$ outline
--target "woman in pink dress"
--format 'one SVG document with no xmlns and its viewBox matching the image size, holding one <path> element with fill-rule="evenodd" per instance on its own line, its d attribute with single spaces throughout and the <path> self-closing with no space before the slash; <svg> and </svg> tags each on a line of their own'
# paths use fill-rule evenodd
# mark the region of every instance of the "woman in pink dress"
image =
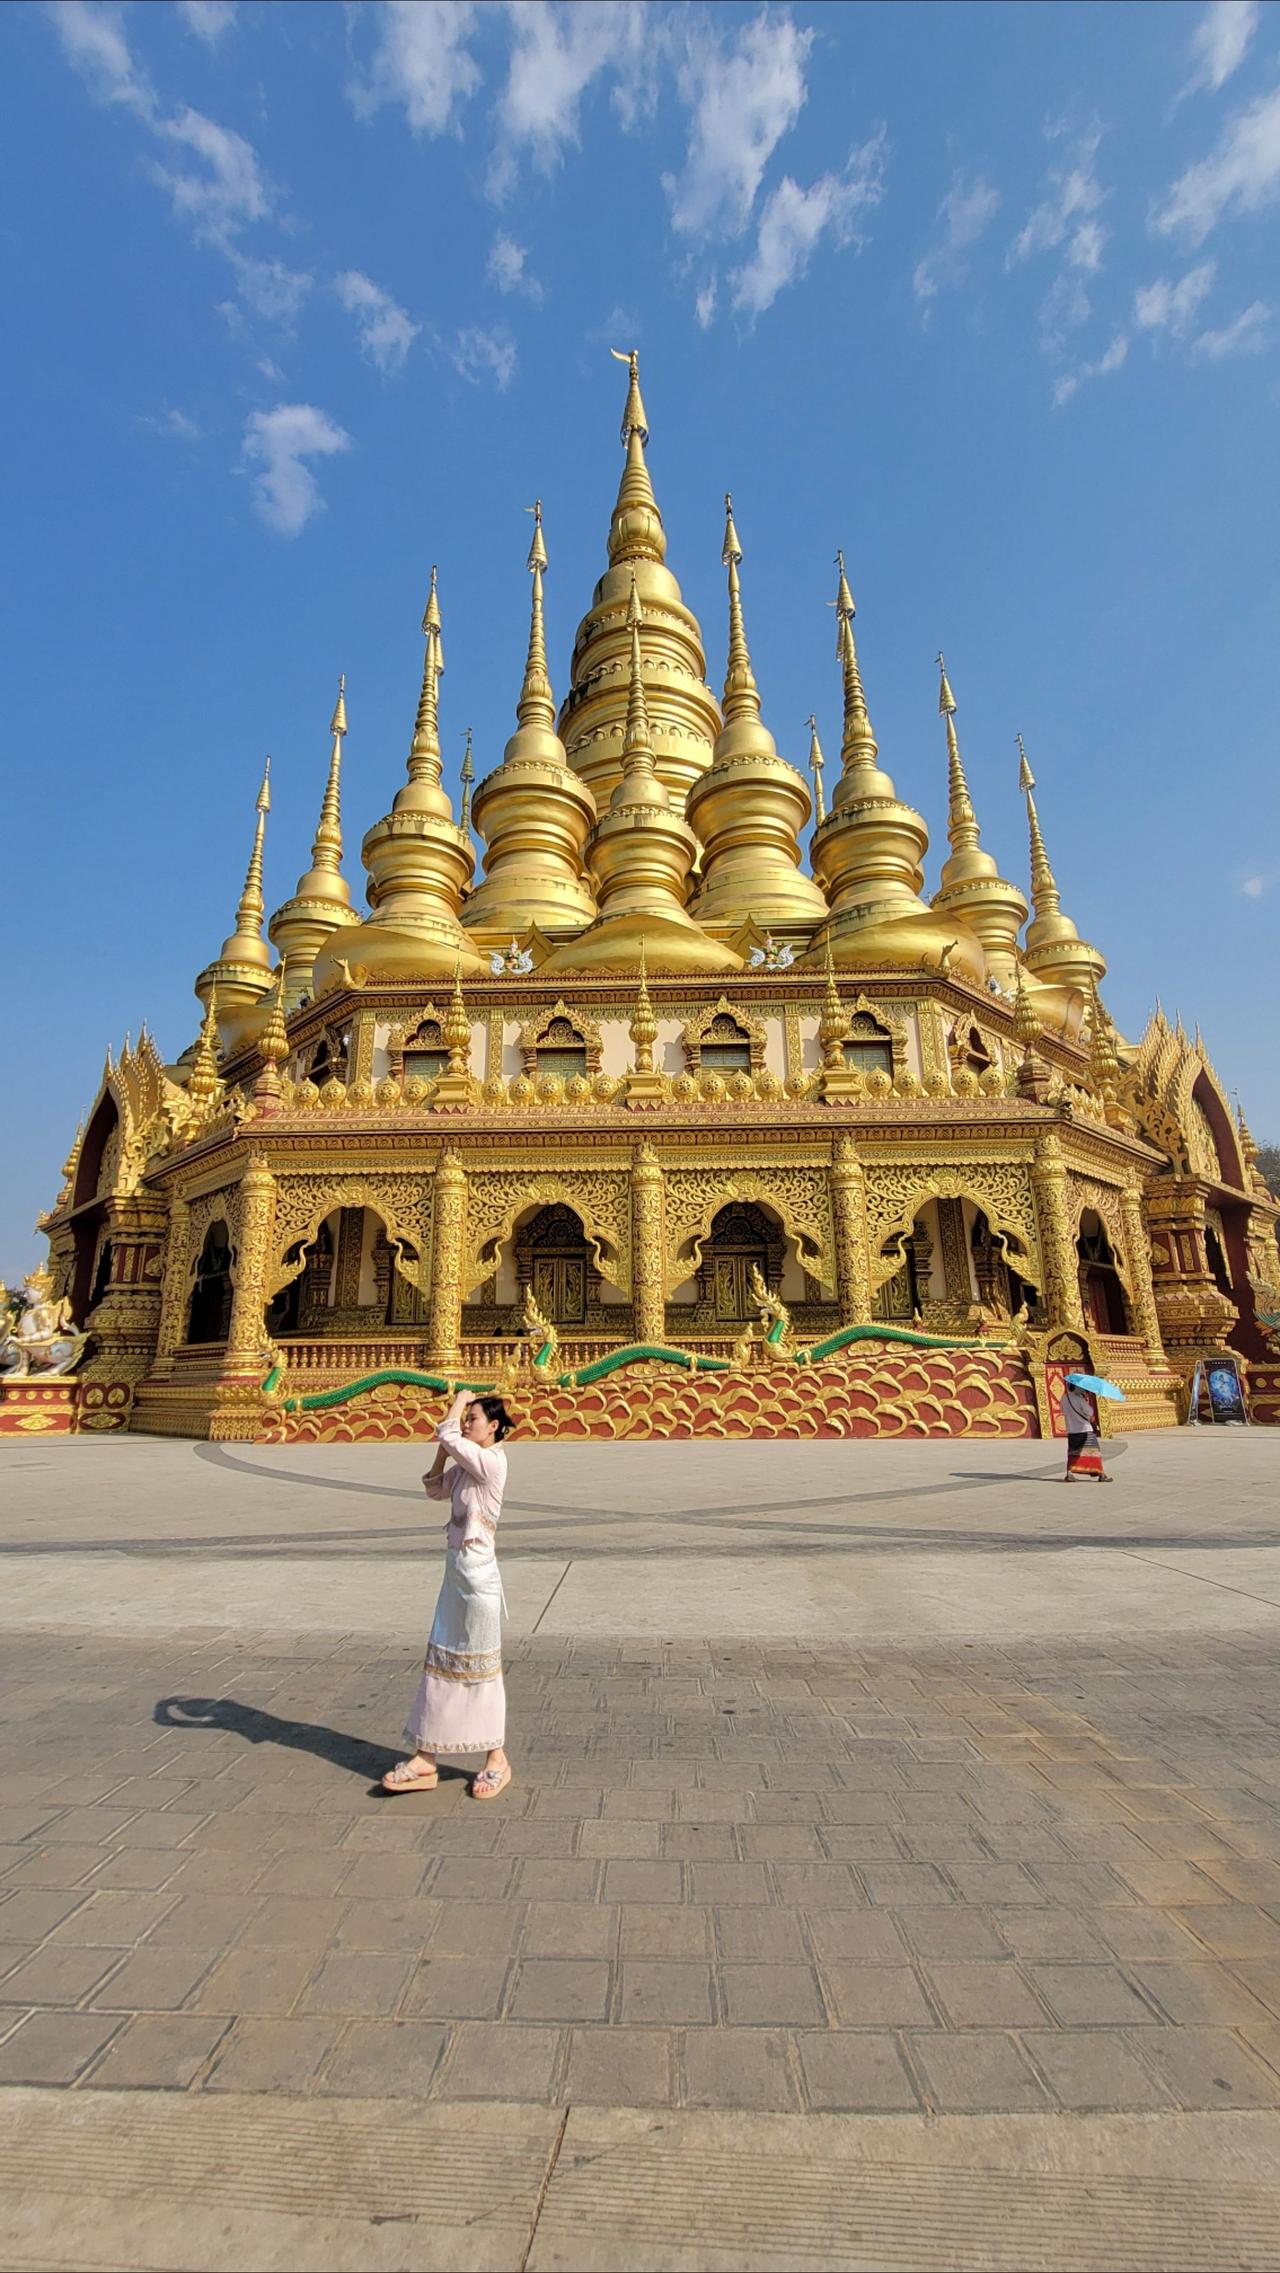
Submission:
<svg viewBox="0 0 1280 2273">
<path fill-rule="evenodd" d="M 505 1605 L 494 1543 L 507 1473 L 507 1457 L 500 1444 L 514 1423 L 500 1397 L 489 1395 L 474 1398 L 462 1390 L 437 1430 L 438 1449 L 433 1467 L 423 1480 L 429 1498 L 452 1501 L 446 1532 L 446 1565 L 417 1694 L 403 1735 L 413 1753 L 382 1777 L 383 1788 L 390 1794 L 434 1788 L 438 1782 L 437 1755 L 486 1753 L 485 1765 L 472 1781 L 473 1798 L 494 1799 L 511 1782 L 511 1768 L 504 1749 L 506 1704 L 502 1665 L 501 1621 Z"/>
</svg>

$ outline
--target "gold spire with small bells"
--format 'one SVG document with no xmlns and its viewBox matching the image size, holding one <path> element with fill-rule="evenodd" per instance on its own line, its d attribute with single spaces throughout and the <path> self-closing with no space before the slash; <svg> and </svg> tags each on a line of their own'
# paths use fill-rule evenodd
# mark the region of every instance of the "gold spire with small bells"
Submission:
<svg viewBox="0 0 1280 2273">
<path fill-rule="evenodd" d="M 1027 902 L 1015 886 L 1000 875 L 995 859 L 981 848 L 979 825 L 973 806 L 955 728 L 956 705 L 942 653 L 936 658 L 940 674 L 939 713 L 944 718 L 948 757 L 948 837 L 951 851 L 941 870 L 939 890 L 933 895 L 932 906 L 963 922 L 981 940 L 990 974 L 1006 995 L 1011 993 L 1017 979 L 1019 934 L 1028 914 Z"/>
<path fill-rule="evenodd" d="M 706 933 L 685 910 L 685 895 L 699 845 L 691 827 L 675 810 L 657 768 L 645 692 L 641 640 L 643 617 L 634 570 L 632 574 L 627 619 L 631 658 L 621 774 L 608 805 L 587 842 L 586 859 L 597 886 L 599 915 L 587 930 L 558 948 L 540 969 L 548 976 L 572 972 L 633 971 L 643 944 L 662 968 L 683 973 L 740 970 L 742 958 Z"/>
<path fill-rule="evenodd" d="M 729 637 L 723 704 L 724 725 L 714 745 L 712 766 L 693 783 L 685 812 L 703 847 L 700 884 L 690 909 L 698 921 L 721 937 L 732 937 L 751 919 L 760 928 L 795 934 L 805 943 L 829 912 L 819 888 L 801 870 L 800 834 L 810 818 L 811 802 L 801 774 L 779 755 L 774 739 L 764 723 L 744 625 L 739 570 L 743 555 L 733 517 L 731 496 L 725 493 L 726 523 L 722 559 L 728 578 Z"/>
<path fill-rule="evenodd" d="M 340 779 L 343 741 L 348 731 L 345 701 L 345 678 L 342 674 L 329 730 L 332 740 L 328 776 L 308 870 L 299 879 L 295 894 L 272 914 L 267 933 L 284 962 L 284 1010 L 289 1014 L 310 995 L 316 954 L 333 933 L 360 921 L 341 870 L 342 844 L 340 808 Z"/>
<path fill-rule="evenodd" d="M 235 1049 L 256 1030 L 256 1015 L 273 984 L 270 952 L 263 935 L 265 904 L 263 892 L 263 859 L 266 816 L 270 809 L 270 761 L 267 757 L 257 800 L 253 844 L 233 929 L 214 960 L 201 971 L 195 982 L 195 993 L 206 1007 L 217 990 L 219 1031 L 225 1048 Z"/>
<path fill-rule="evenodd" d="M 449 797 L 443 786 L 439 726 L 439 683 L 444 667 L 437 571 L 433 565 L 422 627 L 425 646 L 421 688 L 404 783 L 393 801 L 391 810 L 366 833 L 360 853 L 369 878 L 370 919 L 330 937 L 318 953 L 312 978 L 316 996 L 342 982 L 344 970 L 361 971 L 369 978 L 440 977 L 458 967 L 465 976 L 478 976 L 484 966 L 457 917 L 474 869 L 474 853 L 468 833 L 454 821 Z"/>
<path fill-rule="evenodd" d="M 652 705 L 651 730 L 656 768 L 676 810 L 682 812 L 688 789 L 709 764 L 722 720 L 706 679 L 705 649 L 698 620 L 684 603 L 678 581 L 665 563 L 666 539 L 647 464 L 648 420 L 640 390 L 637 354 L 611 350 L 629 371 L 621 435 L 626 459 L 608 537 L 608 565 L 576 634 L 568 692 L 560 712 L 559 727 L 570 766 L 592 790 L 598 813 L 605 813 L 620 776 L 630 674 L 629 597 L 633 577 L 644 612 L 641 647 L 647 685 L 661 691 L 661 703 Z"/>
<path fill-rule="evenodd" d="M 571 771 L 555 727 L 555 710 L 545 647 L 543 580 L 548 564 L 539 499 L 533 507 L 534 525 L 526 566 L 532 578 L 530 629 L 524 676 L 516 709 L 518 728 L 508 741 L 500 764 L 478 784 L 473 803 L 473 823 L 485 843 L 484 880 L 465 903 L 464 923 L 493 949 L 535 925 L 551 940 L 582 930 L 596 913 L 594 894 L 583 864 L 583 850 L 596 816 L 592 793 Z"/>
<path fill-rule="evenodd" d="M 1034 796 L 1035 780 L 1030 767 L 1021 735 L 1015 737 L 1019 754 L 1019 787 L 1026 799 L 1030 849 L 1031 896 L 1034 913 L 1026 933 L 1024 953 L 1025 964 L 1044 991 L 1054 994 L 1065 1031 L 1078 1032 L 1085 1003 L 1089 1000 L 1093 984 L 1105 974 L 1106 962 L 1098 950 L 1080 939 L 1075 923 L 1062 909 L 1058 885 L 1048 859 Z"/>
<path fill-rule="evenodd" d="M 841 667 L 843 699 L 841 770 L 826 819 L 814 830 L 811 846 L 812 868 L 832 911 L 822 936 L 821 955 L 829 949 L 837 966 L 934 968 L 982 985 L 986 962 L 975 934 L 929 909 L 920 895 L 929 833 L 921 815 L 899 800 L 891 777 L 881 767 L 863 685 L 853 630 L 855 608 L 841 551 L 837 556 L 837 654 Z M 811 966 L 821 958 L 816 948 L 804 960 Z"/>
</svg>

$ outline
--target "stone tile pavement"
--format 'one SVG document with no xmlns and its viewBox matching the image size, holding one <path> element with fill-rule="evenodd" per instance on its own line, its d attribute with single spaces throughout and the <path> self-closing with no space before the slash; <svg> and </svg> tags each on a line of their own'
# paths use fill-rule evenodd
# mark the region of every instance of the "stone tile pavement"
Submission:
<svg viewBox="0 0 1280 2273">
<path fill-rule="evenodd" d="M 126 1636 L 8 1637 L 3 1704 L 7 1767 L 0 1781 L 0 2085 L 766 2111 L 1183 2111 L 1280 2108 L 1280 1670 L 1269 1634 L 923 1650 L 520 1639 L 510 1653 L 513 1788 L 491 1807 L 474 1804 L 459 1773 L 433 1794 L 385 1800 L 375 1788 L 417 1670 L 411 1653 L 344 1637 L 240 1637 L 199 1630 L 154 1644 Z"/>
</svg>

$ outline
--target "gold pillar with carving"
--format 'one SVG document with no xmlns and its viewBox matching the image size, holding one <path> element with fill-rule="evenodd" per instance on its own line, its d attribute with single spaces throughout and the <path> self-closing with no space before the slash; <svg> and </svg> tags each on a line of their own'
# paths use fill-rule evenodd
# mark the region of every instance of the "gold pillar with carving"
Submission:
<svg viewBox="0 0 1280 2273">
<path fill-rule="evenodd" d="M 427 1366 L 433 1372 L 450 1374 L 461 1365 L 459 1343 L 463 1294 L 463 1257 L 467 1204 L 467 1179 L 460 1157 L 450 1150 L 443 1155 L 435 1176 L 433 1210 L 432 1267 L 429 1300 Z"/>
<path fill-rule="evenodd" d="M 1085 1332 L 1086 1326 L 1080 1290 L 1075 1243 L 1071 1232 L 1067 1193 L 1067 1180 L 1060 1139 L 1054 1131 L 1037 1138 L 1031 1178 L 1037 1217 L 1044 1274 L 1043 1296 L 1048 1324 Z"/>
<path fill-rule="evenodd" d="M 634 1154 L 631 1175 L 632 1197 L 632 1272 L 634 1333 L 637 1343 L 647 1347 L 660 1346 L 665 1342 L 665 1265 L 663 1235 L 664 1206 L 662 1169 L 652 1146 L 643 1143 Z"/>
<path fill-rule="evenodd" d="M 185 1337 L 186 1309 L 191 1289 L 189 1244 L 190 1206 L 182 1196 L 175 1193 L 170 1203 L 160 1310 L 153 1378 L 167 1378 L 172 1374 L 176 1352 Z"/>
<path fill-rule="evenodd" d="M 1136 1326 L 1151 1359 L 1159 1359 L 1163 1354 L 1159 1320 L 1156 1308 L 1148 1239 L 1143 1215 L 1140 1185 L 1130 1181 L 1121 1190 L 1121 1205 Z"/>
<path fill-rule="evenodd" d="M 251 1155 L 237 1188 L 233 1301 L 221 1376 L 208 1422 L 210 1439 L 226 1441 L 254 1441 L 260 1433 L 264 1405 L 260 1385 L 265 1372 L 265 1310 L 276 1199 L 276 1180 L 262 1155 Z"/>
<path fill-rule="evenodd" d="M 831 1174 L 831 1190 L 837 1276 L 837 1295 L 842 1327 L 865 1324 L 871 1321 L 870 1271 L 867 1244 L 865 1174 L 852 1137 L 842 1136 L 836 1143 Z"/>
</svg>

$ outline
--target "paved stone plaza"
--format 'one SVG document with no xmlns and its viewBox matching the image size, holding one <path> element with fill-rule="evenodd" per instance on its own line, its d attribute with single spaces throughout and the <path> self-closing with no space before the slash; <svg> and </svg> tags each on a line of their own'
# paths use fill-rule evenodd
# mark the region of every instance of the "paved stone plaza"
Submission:
<svg viewBox="0 0 1280 2273">
<path fill-rule="evenodd" d="M 272 1450 L 113 1440 L 6 1446 L 3 1461 L 5 1775 L 0 1783 L 0 2161 L 13 2218 L 0 2266 L 1273 2266 L 1280 2258 L 1280 1442 L 1271 1433 L 1202 1431 L 1117 1443 L 1112 1489 L 1062 1489 L 1058 1449 L 1039 1443 L 515 1446 L 501 1549 L 508 1597 L 511 1791 L 486 1808 L 451 1774 L 436 1794 L 382 1798 L 434 1597 L 439 1529 L 417 1486 L 424 1448 Z"/>
</svg>

